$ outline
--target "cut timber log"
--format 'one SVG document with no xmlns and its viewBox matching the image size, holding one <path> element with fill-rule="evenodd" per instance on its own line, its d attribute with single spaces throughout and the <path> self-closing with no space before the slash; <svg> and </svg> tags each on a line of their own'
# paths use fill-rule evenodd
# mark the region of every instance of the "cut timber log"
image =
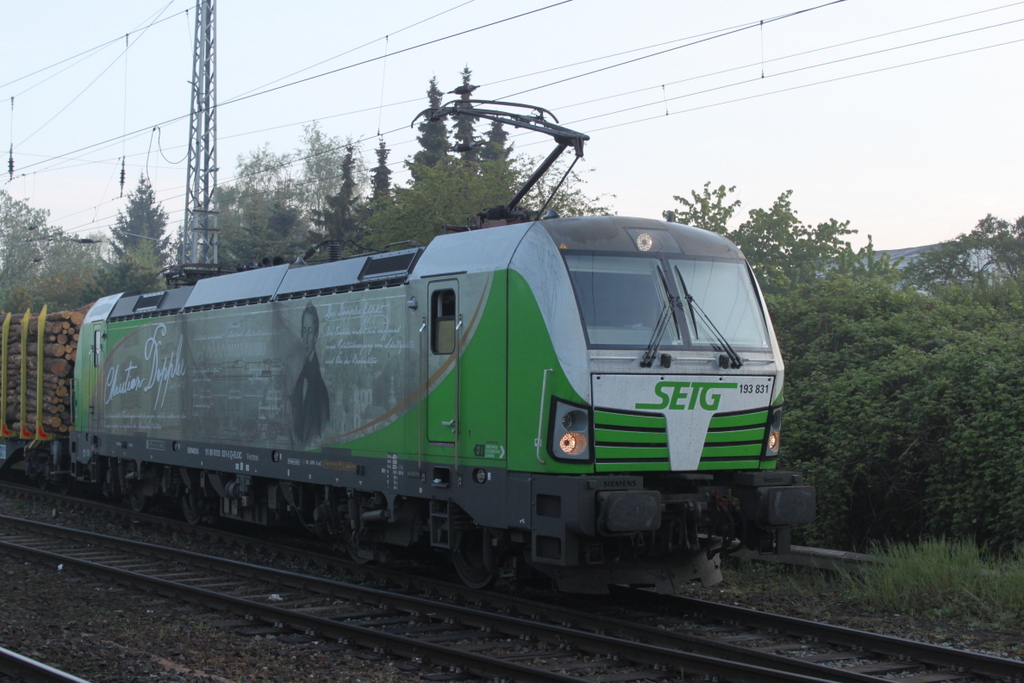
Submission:
<svg viewBox="0 0 1024 683">
<path fill-rule="evenodd" d="M 90 306 L 74 311 L 57 311 L 48 313 L 40 326 L 39 316 L 30 316 L 23 329 L 24 313 L 14 312 L 7 330 L 7 385 L 0 388 L 6 395 L 6 423 L 16 434 L 21 432 L 21 418 L 24 411 L 27 430 L 34 432 L 37 428 L 36 421 L 39 412 L 39 423 L 43 430 L 52 434 L 67 434 L 71 426 L 70 409 L 70 383 L 73 372 L 81 326 Z M 27 371 L 26 386 L 21 387 L 23 358 Z M 40 367 L 40 350 L 42 350 L 42 362 Z M 0 318 L 6 317 L 6 313 L 0 313 Z"/>
</svg>

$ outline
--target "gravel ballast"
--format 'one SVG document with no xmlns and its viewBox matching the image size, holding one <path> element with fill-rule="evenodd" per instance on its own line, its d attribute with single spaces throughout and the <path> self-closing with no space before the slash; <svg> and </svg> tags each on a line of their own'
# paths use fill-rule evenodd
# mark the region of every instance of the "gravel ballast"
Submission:
<svg viewBox="0 0 1024 683">
<path fill-rule="evenodd" d="M 421 680 L 420 671 L 404 660 L 392 660 L 374 653 L 300 635 L 252 634 L 251 628 L 260 624 L 245 624 L 232 615 L 211 613 L 200 606 L 184 604 L 37 562 L 29 562 L 0 552 L 0 645 L 96 683 L 132 681 L 310 681 L 400 682 Z M 974 649 L 1005 657 L 1024 658 L 1024 627 L 994 629 L 967 623 L 871 612 L 820 590 L 796 594 L 791 590 L 780 591 L 779 571 L 727 570 L 725 583 L 711 588 L 692 586 L 691 596 L 955 647 Z M 136 538 L 153 534 L 152 542 L 170 544 L 168 532 L 125 527 L 124 522 L 74 519 L 75 513 L 10 498 L 0 492 L 0 514 L 28 518 Z M 196 541 L 193 551 L 215 553 Z"/>
</svg>

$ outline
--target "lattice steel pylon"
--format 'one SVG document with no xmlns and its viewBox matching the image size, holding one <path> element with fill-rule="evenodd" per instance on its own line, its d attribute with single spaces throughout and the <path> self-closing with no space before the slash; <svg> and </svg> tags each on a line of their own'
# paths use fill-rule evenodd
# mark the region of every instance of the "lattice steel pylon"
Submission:
<svg viewBox="0 0 1024 683">
<path fill-rule="evenodd" d="M 186 205 L 181 264 L 218 264 L 216 119 L 215 0 L 197 0 L 190 115 L 190 138 L 186 187 Z"/>
</svg>

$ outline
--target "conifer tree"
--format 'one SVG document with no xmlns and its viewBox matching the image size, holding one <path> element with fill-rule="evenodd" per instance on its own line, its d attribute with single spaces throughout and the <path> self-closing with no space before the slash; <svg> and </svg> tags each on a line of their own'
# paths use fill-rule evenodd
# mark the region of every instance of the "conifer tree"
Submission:
<svg viewBox="0 0 1024 683">
<path fill-rule="evenodd" d="M 450 145 L 447 128 L 443 121 L 437 121 L 423 120 L 418 127 L 419 133 L 417 139 L 422 149 L 413 156 L 413 163 L 429 167 L 433 167 L 440 161 L 447 156 Z M 437 78 L 433 77 L 430 81 L 427 93 L 430 109 L 436 109 L 441 106 L 443 93 L 438 86 Z"/>
<path fill-rule="evenodd" d="M 488 143 L 481 147 L 479 151 L 480 160 L 488 161 L 507 160 L 512 152 L 512 145 L 506 146 L 509 135 L 500 121 L 492 121 L 491 126 L 486 137 Z"/>
<path fill-rule="evenodd" d="M 111 229 L 111 248 L 116 260 L 122 260 L 131 252 L 138 250 L 143 243 L 151 242 L 160 265 L 167 264 L 170 237 L 164 235 L 167 222 L 167 214 L 160 203 L 156 201 L 154 191 L 149 181 L 144 175 L 140 175 L 138 187 L 127 195 L 128 204 L 124 213 L 119 211 L 114 225 Z"/>
<path fill-rule="evenodd" d="M 459 116 L 455 122 L 453 135 L 457 143 L 461 145 L 470 146 L 475 142 L 475 124 L 478 118 L 467 116 Z M 468 88 L 471 84 L 472 71 L 467 65 L 461 73 L 462 83 L 465 87 L 460 97 L 465 108 L 471 108 L 469 101 L 472 95 Z M 480 149 L 476 147 L 471 147 L 462 153 L 462 159 L 469 161 L 477 161 L 480 157 Z"/>
<path fill-rule="evenodd" d="M 337 193 L 326 198 L 326 207 L 320 211 L 314 211 L 313 220 L 315 225 L 323 230 L 328 238 L 344 243 L 359 238 L 361 228 L 358 217 L 359 189 L 359 182 L 356 176 L 356 146 L 351 142 L 346 145 L 341 170 L 341 185 Z"/>
<path fill-rule="evenodd" d="M 381 137 L 379 143 L 376 153 L 378 165 L 372 169 L 371 188 L 371 201 L 375 204 L 385 199 L 389 199 L 391 195 L 391 186 L 390 181 L 391 171 L 387 164 L 387 160 L 390 152 L 386 146 L 383 137 Z"/>
</svg>

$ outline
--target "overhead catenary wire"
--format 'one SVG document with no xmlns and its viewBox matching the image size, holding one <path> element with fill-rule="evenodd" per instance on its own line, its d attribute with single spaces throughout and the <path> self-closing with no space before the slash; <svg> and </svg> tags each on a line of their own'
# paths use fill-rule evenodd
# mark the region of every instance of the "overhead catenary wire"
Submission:
<svg viewBox="0 0 1024 683">
<path fill-rule="evenodd" d="M 900 64 L 886 66 L 861 72 L 826 79 L 810 83 L 801 84 L 768 92 L 758 93 L 725 101 L 717 102 L 673 112 L 672 116 L 714 107 L 727 105 L 759 98 L 837 82 L 921 64 L 995 48 L 1024 43 L 1024 38 L 1004 42 L 967 49 L 952 53 L 925 58 Z M 591 133 L 636 124 L 664 117 L 660 115 L 643 118 L 596 128 L 588 129 Z"/>
<path fill-rule="evenodd" d="M 891 34 L 925 26 L 952 20 L 954 18 L 949 18 L 926 24 L 920 25 L 906 29 L 901 29 L 897 31 L 893 31 L 882 34 L 879 34 L 865 38 L 858 39 L 854 41 L 848 41 L 839 45 L 849 44 L 855 42 L 859 42 L 883 35 L 891 35 Z M 835 46 L 827 46 L 823 48 L 817 48 L 814 50 L 806 51 L 802 53 L 796 53 L 799 54 L 807 54 L 811 52 L 819 51 L 824 49 L 828 49 Z M 586 102 L 593 102 L 602 99 L 607 99 L 622 96 L 621 95 L 612 95 L 601 98 L 597 98 L 597 100 L 590 100 Z M 348 112 L 334 116 L 343 116 L 349 113 L 353 113 L 361 111 L 367 111 L 369 108 L 361 110 L 355 110 L 355 112 Z M 739 69 L 744 67 L 734 67 L 733 69 L 723 70 L 715 73 L 723 73 L 727 71 Z M 969 16 L 992 10 L 983 10 L 978 12 L 967 15 L 961 15 L 961 17 L 965 16 Z M 579 106 L 580 103 L 565 105 L 564 109 L 574 106 Z M 696 76 L 689 79 L 681 79 L 684 80 L 691 80 L 702 77 L 704 76 Z M 1001 8 L 1003 8 L 1012 6 L 1016 4 L 1022 4 L 1020 3 L 1013 3 L 1010 5 L 1006 5 Z M 795 55 L 791 55 L 777 59 L 786 59 Z M 632 91 L 630 92 L 641 92 L 643 89 Z M 295 124 L 286 124 L 290 126 Z M 229 136 L 233 138 L 237 136 Z M 992 8 L 995 9 L 1002 9 L 1000 8 Z M 769 61 L 775 61 L 774 59 Z M 680 80 L 675 82 L 681 82 Z"/>
<path fill-rule="evenodd" d="M 711 31 L 686 38 L 677 39 L 672 41 L 668 41 L 643 48 L 637 48 L 632 50 L 622 51 L 613 54 L 573 63 L 569 65 L 565 65 L 528 74 L 494 81 L 484 85 L 491 85 L 518 79 L 573 66 L 602 60 L 611 57 L 627 54 L 645 49 L 649 49 L 677 43 L 683 40 L 689 40 L 696 38 L 719 34 L 754 25 L 755 21 L 724 28 L 718 31 Z M 985 9 L 953 17 L 917 25 L 917 26 L 900 29 L 857 39 L 836 45 L 805 51 L 801 53 L 797 53 L 798 55 L 807 54 L 822 50 L 872 39 L 910 30 L 934 25 L 950 21 L 969 17 L 988 12 L 1009 8 L 1017 5 L 1024 4 L 1024 2 L 1015 2 L 1004 5 L 998 7 Z M 268 131 L 298 125 L 302 125 L 307 124 L 313 121 L 321 121 L 348 115 L 365 112 L 375 107 L 367 107 L 348 112 L 324 117 L 317 117 L 313 119 L 308 119 L 302 122 L 278 126 L 268 127 L 255 131 L 228 136 L 221 136 L 221 139 L 230 139 L 234 137 Z M 714 75 L 745 68 L 741 66 L 695 77 L 688 79 L 681 79 L 664 85 L 669 85 L 687 80 L 692 80 L 710 75 Z M 640 89 L 624 93 L 616 94 L 590 100 L 586 103 L 595 102 L 604 99 L 609 99 L 626 95 L 641 91 L 645 89 Z M 412 99 L 385 105 L 383 105 L 388 107 L 405 105 L 419 101 L 418 99 Z M 161 126 L 184 118 L 184 116 L 163 122 L 162 121 Z M 469 3 L 464 3 L 438 14 L 435 17 L 462 6 Z M 550 86 L 560 81 L 555 81 L 538 87 L 537 89 Z M 797 55 L 789 55 L 791 56 L 767 60 L 770 62 L 788 58 Z M 582 102 L 563 106 L 563 108 L 577 106 L 581 106 Z M 814 8 L 809 8 L 805 10 L 800 11 L 804 12 Z M 45 162 L 36 162 L 33 167 L 40 163 Z M 429 18 L 418 23 L 429 20 Z M 652 88 L 661 86 L 650 86 Z M 761 22 L 756 22 L 759 26 Z M 370 41 L 371 43 L 377 41 Z M 618 65 L 612 65 L 613 67 Z"/>
<path fill-rule="evenodd" d="M 375 38 L 326 59 L 280 77 L 243 93 L 240 95 L 248 95 L 273 85 L 281 81 L 293 77 L 322 65 L 353 53 L 388 38 L 399 34 L 475 2 L 477 0 L 466 0 L 454 6 L 391 32 L 382 37 Z"/>
<path fill-rule="evenodd" d="M 541 86 L 530 88 L 503 96 L 501 99 L 510 99 L 536 90 L 561 84 L 635 63 L 682 49 L 739 33 L 764 24 L 789 19 L 811 12 L 847 2 L 849 0 L 830 0 L 829 2 L 780 15 L 764 20 L 755 21 L 726 30 L 657 52 L 627 60 L 562 79 Z"/>
<path fill-rule="evenodd" d="M 12 95 L 10 99 L 11 106 L 10 123 L 10 141 L 8 166 L 9 180 L 8 182 L 13 181 L 14 171 L 13 148 L 13 131 L 14 109 L 14 103 L 15 99 Z"/>
<path fill-rule="evenodd" d="M 381 132 L 380 128 L 383 109 L 383 103 L 385 90 L 387 57 L 388 45 L 388 36 L 385 36 L 385 40 L 384 59 L 382 63 L 381 85 L 380 92 L 380 103 L 378 109 L 377 137 L 381 137 Z"/>
<path fill-rule="evenodd" d="M 61 65 L 79 58 L 89 56 L 93 53 L 117 43 L 123 38 L 119 35 L 105 42 L 66 58 L 4 83 L 0 84 L 0 88 L 4 88 L 55 68 Z M 188 12 L 187 9 L 173 15 L 152 21 L 148 24 L 133 29 L 129 34 L 147 30 L 152 27 Z M 162 14 L 172 4 L 173 0 L 166 5 L 156 15 Z M 23 91 L 21 95 L 45 81 L 40 82 Z"/>
<path fill-rule="evenodd" d="M 126 136 L 123 134 L 127 132 L 128 73 L 128 61 L 129 35 L 125 34 L 125 45 L 124 60 L 125 64 L 124 73 L 123 117 L 121 170 L 120 175 L 120 197 L 124 197 L 125 175 L 125 158 Z"/>
<path fill-rule="evenodd" d="M 466 29 L 424 42 L 393 52 L 392 56 L 405 53 L 452 39 L 567 4 L 576 0 L 560 0 L 555 3 Z M 219 102 L 215 105 L 220 108 L 307 82 L 380 60 L 383 56 L 377 56 L 301 79 Z M 56 159 L 75 154 L 118 141 L 121 136 L 106 139 L 106 140 L 81 147 L 67 153 L 49 158 Z M 162 126 L 189 118 L 189 114 L 182 114 L 152 125 Z M 130 135 L 148 131 L 151 126 L 134 131 Z M 34 166 L 46 162 L 36 162 Z"/>
<path fill-rule="evenodd" d="M 989 49 L 1007 46 L 1024 42 L 1023 38 L 954 52 L 831 78 L 737 98 L 715 102 L 673 112 L 667 115 L 674 116 L 788 92 L 896 69 L 903 68 Z M 655 115 L 595 128 L 585 129 L 590 133 L 633 125 L 664 118 L 666 114 L 660 113 Z M 577 125 L 582 122 L 635 110 L 638 107 L 628 107 L 592 117 L 567 122 L 567 125 Z M 102 228 L 95 221 L 66 230 L 68 232 L 79 232 Z M 385 136 L 403 131 L 405 127 L 383 132 Z M 357 144 L 370 140 L 374 136 L 366 136 L 357 140 Z M 183 197 L 183 194 L 166 198 L 163 202 Z M 387 166 L 400 166 L 403 162 L 396 162 Z M 528 147 L 538 143 L 528 143 L 519 147 Z M 230 182 L 239 178 L 239 176 L 225 181 Z M 178 211 L 170 211 L 169 215 L 175 215 Z M 673 99 L 679 99 L 690 95 L 684 95 Z M 98 222 L 113 220 L 112 217 Z M 780 74 L 774 74 L 767 77 L 771 78 Z M 754 78 L 754 82 L 761 78 Z"/>
<path fill-rule="evenodd" d="M 1023 18 L 983 27 L 963 31 L 939 37 L 926 39 L 898 46 L 891 47 L 811 65 L 794 68 L 769 75 L 769 78 L 775 78 L 864 58 L 939 41 L 958 37 L 986 30 L 1007 26 L 1012 24 L 1024 22 Z M 672 101 L 682 99 L 742 85 L 764 79 L 763 75 L 759 78 L 751 78 L 669 98 L 668 101 Z M 616 111 L 575 120 L 575 124 L 656 105 L 660 102 L 647 103 L 617 110 Z M 978 50 L 969 50 L 917 61 L 895 66 L 891 68 L 918 64 L 950 56 L 955 56 L 969 53 Z M 878 70 L 863 72 L 865 74 L 888 70 L 889 66 Z M 1008 43 L 1001 43 L 990 47 L 999 47 L 1019 41 L 1012 41 Z M 823 83 L 831 81 L 820 81 Z"/>
<path fill-rule="evenodd" d="M 749 22 L 717 32 L 702 33 L 704 37 L 693 42 L 667 49 L 660 52 L 611 65 L 589 72 L 510 95 L 501 99 L 506 99 L 527 92 L 614 68 L 639 61 L 711 40 L 717 38 L 721 38 L 757 25 L 759 22 Z M 424 42 L 392 53 L 396 55 L 509 21 L 572 2 L 574 0 L 562 0 L 553 4 L 482 25 L 474 28 L 457 32 L 444 37 Z M 230 99 L 217 105 L 219 107 L 263 94 L 268 93 L 317 78 L 378 60 L 384 57 L 379 56 L 286 84 Z M 801 15 L 819 9 L 846 2 L 848 0 L 833 0 L 829 2 L 770 18 L 769 21 L 777 21 Z M 157 125 L 164 125 L 184 118 L 183 115 Z M 91 146 L 74 151 L 76 153 L 93 147 Z"/>
<path fill-rule="evenodd" d="M 624 110 L 617 110 L 614 112 L 607 113 L 607 114 L 603 116 L 610 116 L 616 114 L 620 114 L 631 109 L 636 109 L 634 108 L 628 108 Z M 729 100 L 728 102 L 722 102 L 725 103 L 730 103 L 733 101 L 740 101 L 743 99 L 748 99 L 751 97 L 745 97 L 737 99 L 733 100 Z M 390 134 L 403 129 L 395 129 L 385 134 Z M 610 127 L 616 127 L 619 125 L 628 125 L 626 124 L 618 124 Z M 812 84 L 808 84 L 800 87 L 808 87 Z M 596 130 L 602 130 L 606 128 L 600 128 Z M 912 63 L 920 63 L 920 61 L 916 62 L 909 62 Z M 830 82 L 826 80 L 820 82 Z M 892 67 L 893 68 L 897 68 L 900 66 Z M 710 105 L 718 105 L 717 103 Z M 874 73 L 872 72 L 864 72 L 867 73 Z M 693 96 L 691 95 L 683 95 L 686 96 Z M 948 19 L 941 19 L 944 20 L 950 20 Z M 370 109 L 376 109 L 374 108 L 367 108 Z M 987 11 L 986 9 L 981 11 Z M 941 58 L 940 56 L 935 58 Z M 772 61 L 770 58 L 768 61 Z M 834 78 L 829 80 L 835 80 Z M 794 87 L 789 89 L 795 89 Z M 571 106 L 571 104 L 565 106 Z M 704 107 L 699 109 L 705 109 Z M 1015 4 L 1020 4 L 1018 3 L 1012 3 Z M 1004 5 L 1007 6 L 1012 6 L 1010 5 Z M 865 40 L 863 39 L 857 39 L 860 40 Z M 768 94 L 773 94 L 771 93 L 765 93 Z M 658 116 L 663 116 L 662 114 Z"/>
<path fill-rule="evenodd" d="M 65 111 L 97 82 L 119 60 L 115 59 L 102 70 L 95 78 L 56 113 L 38 128 L 25 138 L 18 143 L 18 146 L 22 145 L 44 129 Z M 147 29 L 143 29 L 131 44 L 138 41 L 145 33 Z M 128 40 L 128 34 L 125 35 L 126 43 L 124 52 L 125 56 L 130 46 Z"/>
</svg>

